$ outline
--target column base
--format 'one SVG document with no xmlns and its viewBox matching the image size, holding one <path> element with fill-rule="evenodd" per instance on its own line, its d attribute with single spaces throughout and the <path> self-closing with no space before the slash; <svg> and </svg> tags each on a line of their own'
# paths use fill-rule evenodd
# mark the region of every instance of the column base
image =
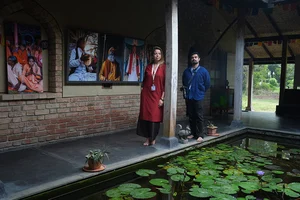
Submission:
<svg viewBox="0 0 300 200">
<path fill-rule="evenodd" d="M 174 148 L 174 147 L 178 146 L 179 142 L 178 144 L 178 138 L 174 137 L 161 137 L 160 140 L 160 142 L 159 142 L 162 146 L 167 148 L 170 149 Z"/>
<path fill-rule="evenodd" d="M 246 106 L 245 111 L 252 111 L 252 108 L 251 107 L 247 107 Z"/>
<path fill-rule="evenodd" d="M 233 120 L 231 123 L 230 127 L 233 128 L 240 128 L 244 127 L 243 122 L 240 120 Z"/>
</svg>

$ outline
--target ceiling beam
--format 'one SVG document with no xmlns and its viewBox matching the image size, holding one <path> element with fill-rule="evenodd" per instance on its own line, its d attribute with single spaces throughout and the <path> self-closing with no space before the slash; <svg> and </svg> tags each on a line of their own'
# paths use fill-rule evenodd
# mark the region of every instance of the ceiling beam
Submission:
<svg viewBox="0 0 300 200">
<path fill-rule="evenodd" d="M 298 35 L 291 35 L 275 36 L 264 37 L 254 38 L 247 38 L 246 37 L 245 42 L 257 42 L 272 41 L 283 40 L 284 36 L 285 37 L 289 39 L 300 39 L 300 34 L 296 34 Z"/>
<path fill-rule="evenodd" d="M 254 56 L 246 46 L 245 47 L 244 46 L 245 50 L 247 53 L 251 58 L 252 59 L 254 59 Z"/>
<path fill-rule="evenodd" d="M 254 64 L 281 64 L 282 60 L 281 57 L 277 57 L 272 59 L 270 58 L 254 58 L 253 60 Z M 293 57 L 289 57 L 288 59 L 287 57 L 287 62 L 290 63 L 295 63 L 295 59 Z M 247 65 L 251 59 L 252 58 L 245 58 L 244 60 L 244 64 Z"/>
<path fill-rule="evenodd" d="M 247 20 L 246 21 L 246 25 L 254 37 L 259 38 L 258 34 L 257 33 Z M 274 57 L 268 49 L 264 43 L 262 45 L 263 48 L 270 58 L 274 58 Z"/>
<path fill-rule="evenodd" d="M 273 27 L 276 31 L 280 37 L 283 37 L 282 33 L 280 29 L 275 21 L 271 15 L 265 11 L 264 12 L 265 16 L 267 17 L 269 21 L 272 25 Z M 291 56 L 293 57 L 295 56 L 290 46 L 288 44 L 288 50 Z"/>
</svg>

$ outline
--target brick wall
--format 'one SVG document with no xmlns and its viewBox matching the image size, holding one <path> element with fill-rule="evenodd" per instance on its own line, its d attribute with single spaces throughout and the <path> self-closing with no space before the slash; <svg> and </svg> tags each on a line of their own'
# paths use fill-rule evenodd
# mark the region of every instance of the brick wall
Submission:
<svg viewBox="0 0 300 200">
<path fill-rule="evenodd" d="M 74 137 L 86 136 L 111 131 L 126 129 L 135 127 L 139 111 L 139 95 L 128 95 L 124 96 L 103 96 L 89 97 L 67 98 L 60 98 L 49 100 L 38 100 L 20 101 L 0 102 L 0 149 L 13 148 L 23 145 L 27 145 L 52 141 Z"/>
</svg>

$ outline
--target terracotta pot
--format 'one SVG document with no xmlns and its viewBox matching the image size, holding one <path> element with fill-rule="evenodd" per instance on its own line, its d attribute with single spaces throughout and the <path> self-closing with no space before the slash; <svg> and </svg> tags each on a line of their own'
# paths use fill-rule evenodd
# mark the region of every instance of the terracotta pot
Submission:
<svg viewBox="0 0 300 200">
<path fill-rule="evenodd" d="M 89 159 L 88 162 L 89 169 L 93 170 L 98 169 L 101 167 L 102 163 L 99 161 L 95 161 L 91 159 Z"/>
<path fill-rule="evenodd" d="M 216 131 L 217 133 L 217 128 L 208 128 L 208 135 L 216 135 L 217 134 Z"/>
</svg>

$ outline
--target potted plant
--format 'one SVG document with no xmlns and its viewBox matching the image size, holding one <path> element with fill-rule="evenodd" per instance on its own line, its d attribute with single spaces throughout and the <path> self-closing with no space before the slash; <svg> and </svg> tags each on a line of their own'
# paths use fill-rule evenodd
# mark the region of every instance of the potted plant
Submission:
<svg viewBox="0 0 300 200">
<path fill-rule="evenodd" d="M 207 128 L 207 135 L 210 136 L 219 136 L 218 132 L 217 134 L 217 129 L 218 127 L 214 125 L 211 121 L 208 121 Z"/>
<path fill-rule="evenodd" d="M 108 156 L 109 152 L 105 150 L 97 149 L 93 150 L 89 150 L 91 151 L 85 156 L 86 158 L 86 163 L 89 165 L 85 166 L 84 166 L 83 170 L 86 171 L 92 172 L 101 171 L 105 169 L 105 166 L 103 165 L 104 157 L 109 158 Z"/>
</svg>

